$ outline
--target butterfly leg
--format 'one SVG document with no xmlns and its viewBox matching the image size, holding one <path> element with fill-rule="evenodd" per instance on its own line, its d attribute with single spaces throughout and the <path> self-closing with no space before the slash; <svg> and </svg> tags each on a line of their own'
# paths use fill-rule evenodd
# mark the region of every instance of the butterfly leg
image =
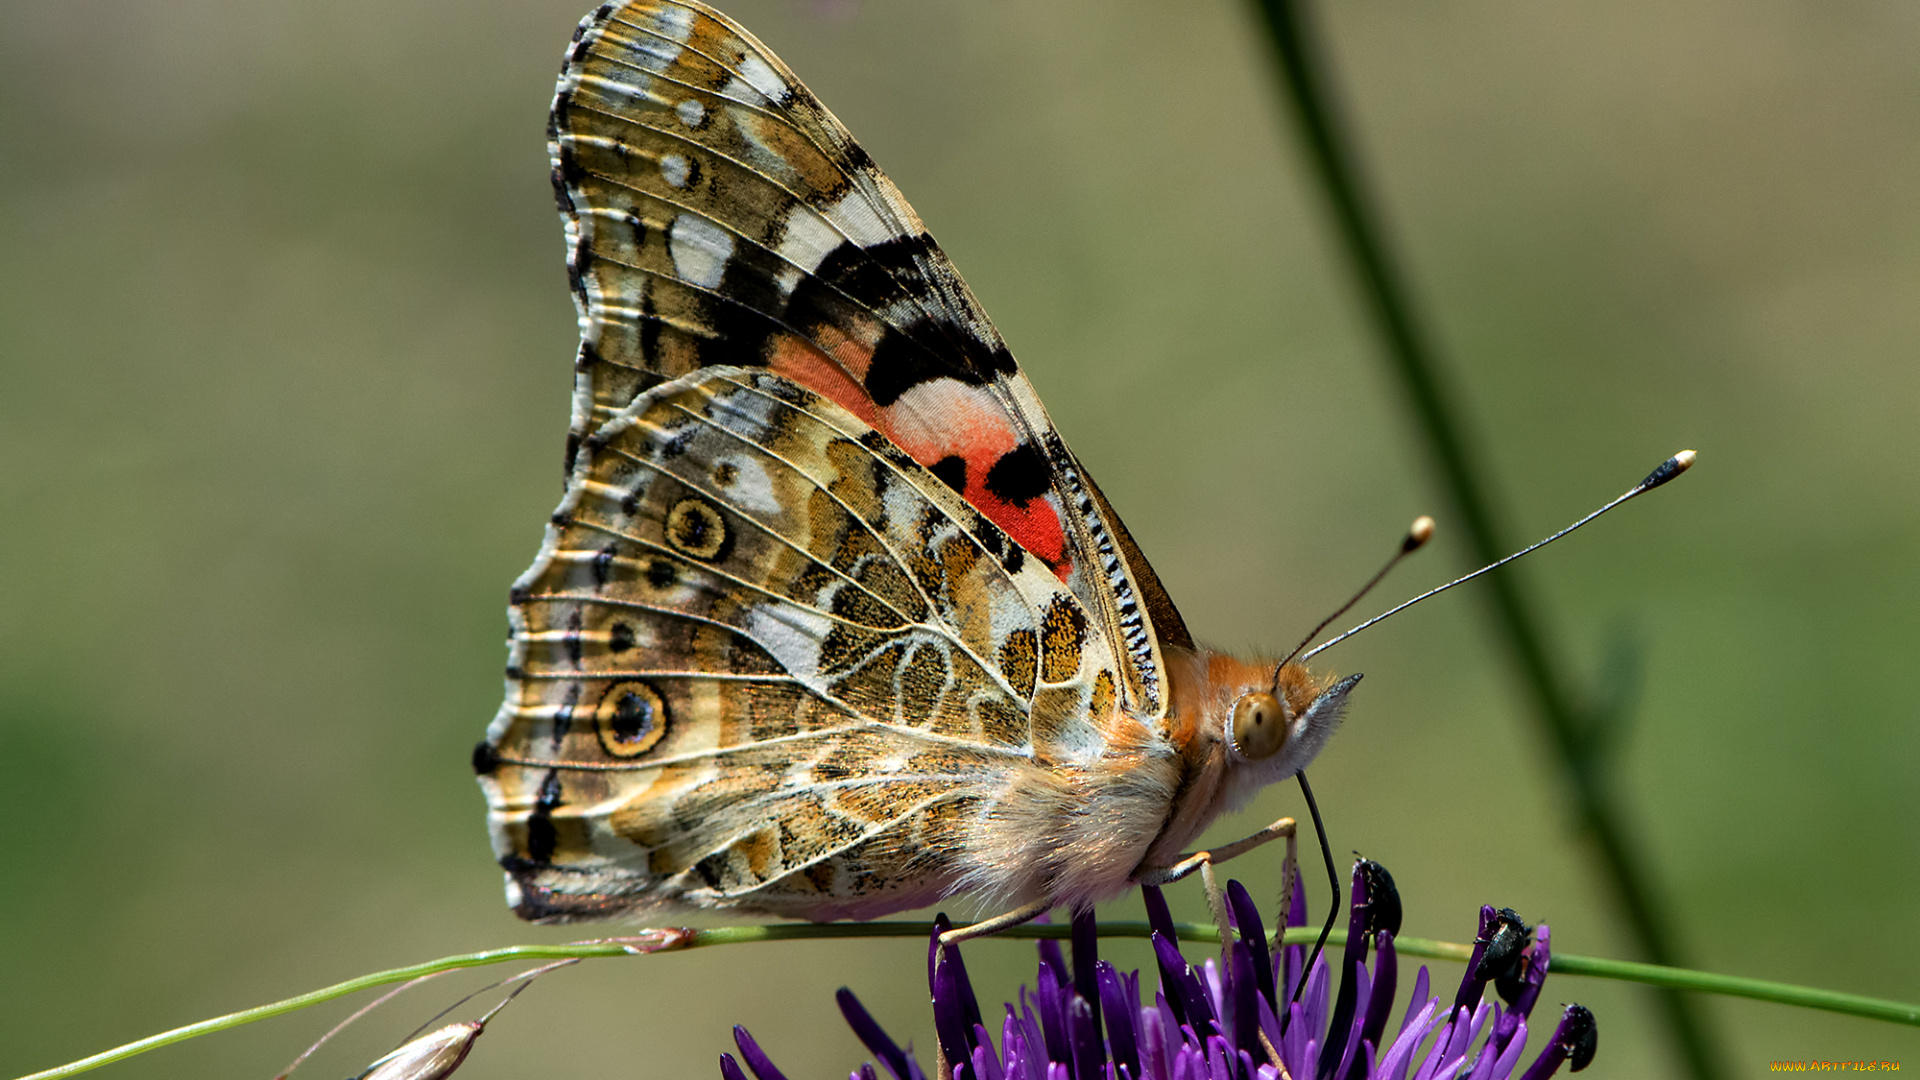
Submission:
<svg viewBox="0 0 1920 1080">
<path fill-rule="evenodd" d="M 1032 920 L 1047 912 L 1054 905 L 1048 901 L 1038 901 L 987 920 L 948 931 L 941 935 L 940 943 L 943 947 L 974 938 L 988 936 Z"/>
<path fill-rule="evenodd" d="M 1280 839 L 1293 840 L 1297 823 L 1291 817 L 1284 817 L 1257 832 L 1226 845 L 1193 853 L 1166 867 L 1144 869 L 1136 873 L 1134 882 L 1145 885 L 1165 885 L 1186 877 L 1202 867 L 1227 861 L 1272 841 Z"/>
<path fill-rule="evenodd" d="M 1225 898 L 1214 874 L 1214 866 L 1275 840 L 1284 839 L 1288 841 L 1288 863 L 1290 869 L 1296 824 L 1293 818 L 1283 817 L 1256 833 L 1221 847 L 1199 851 L 1165 868 L 1151 868 L 1136 874 L 1135 880 L 1141 884 L 1160 885 L 1180 880 L 1198 869 L 1201 873 L 1210 909 L 1221 935 L 1223 957 L 1231 939 Z"/>
</svg>

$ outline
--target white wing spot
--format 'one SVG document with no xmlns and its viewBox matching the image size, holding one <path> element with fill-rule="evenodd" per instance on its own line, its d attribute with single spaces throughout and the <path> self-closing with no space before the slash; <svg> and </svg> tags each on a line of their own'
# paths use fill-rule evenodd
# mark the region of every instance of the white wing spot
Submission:
<svg viewBox="0 0 1920 1080">
<path fill-rule="evenodd" d="M 740 388 L 725 388 L 713 396 L 710 416 L 722 427 L 737 434 L 748 433 L 758 438 L 771 428 L 778 403 L 772 398 Z"/>
<path fill-rule="evenodd" d="M 739 68 L 740 76 L 744 79 L 764 96 L 776 102 L 784 100 L 790 92 L 784 80 L 759 56 L 749 54 L 743 58 Z"/>
<path fill-rule="evenodd" d="M 772 479 L 763 463 L 749 456 L 729 456 L 717 460 L 715 465 L 730 465 L 733 471 L 731 482 L 724 487 L 725 501 L 732 507 L 762 514 L 778 514 L 785 508 L 774 489 Z"/>
<path fill-rule="evenodd" d="M 655 63 L 642 62 L 644 66 L 656 71 L 662 70 L 677 61 L 692 33 L 697 13 L 690 7 L 668 6 L 655 11 L 652 16 L 653 25 L 645 28 L 664 37 L 670 44 L 656 42 L 648 38 L 635 39 L 634 49 Z"/>
<path fill-rule="evenodd" d="M 808 273 L 814 272 L 825 258 L 843 242 L 843 237 L 831 223 L 803 204 L 797 204 L 789 212 L 777 252 L 783 258 Z"/>
<path fill-rule="evenodd" d="M 749 83 L 738 76 L 733 76 L 719 91 L 721 96 L 751 105 L 762 106 L 771 104 L 768 99 Z"/>
<path fill-rule="evenodd" d="M 791 604 L 776 603 L 755 606 L 748 612 L 746 630 L 748 635 L 790 672 L 804 681 L 816 680 L 819 674 L 820 644 L 834 624 L 828 617 Z"/>
<path fill-rule="evenodd" d="M 659 9 L 642 21 L 643 35 L 628 39 L 626 44 L 630 52 L 637 55 L 639 67 L 656 72 L 663 71 L 678 60 L 693 30 L 696 14 L 692 8 L 675 6 Z"/>
<path fill-rule="evenodd" d="M 858 187 L 848 191 L 834 204 L 825 211 L 826 217 L 838 224 L 857 245 L 864 248 L 874 246 L 899 237 L 899 232 L 884 223 Z"/>
<path fill-rule="evenodd" d="M 689 161 L 682 155 L 675 153 L 670 153 L 662 156 L 658 162 L 663 179 L 674 188 L 684 187 L 689 179 L 691 168 Z"/>
<path fill-rule="evenodd" d="M 675 106 L 675 111 L 682 123 L 689 127 L 698 127 L 705 120 L 706 112 L 704 105 L 698 100 L 689 98 L 681 101 Z"/>
<path fill-rule="evenodd" d="M 671 226 L 669 247 L 676 273 L 685 281 L 709 289 L 717 287 L 735 250 L 735 239 L 733 235 L 710 221 L 692 214 L 680 214 Z"/>
</svg>

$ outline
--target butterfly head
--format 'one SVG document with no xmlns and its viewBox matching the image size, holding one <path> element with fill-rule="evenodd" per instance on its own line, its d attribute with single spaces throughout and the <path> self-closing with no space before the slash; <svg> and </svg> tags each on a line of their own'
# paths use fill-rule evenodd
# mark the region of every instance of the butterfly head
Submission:
<svg viewBox="0 0 1920 1080">
<path fill-rule="evenodd" d="M 1349 693 L 1362 677 L 1355 675 L 1325 685 L 1301 665 L 1288 664 L 1263 681 L 1240 687 L 1230 706 L 1214 717 L 1220 741 L 1224 744 L 1232 772 L 1245 774 L 1255 787 L 1285 779 L 1305 768 L 1325 744 L 1343 715 Z"/>
<path fill-rule="evenodd" d="M 1262 788 L 1290 778 L 1310 765 L 1338 726 L 1358 674 L 1336 679 L 1314 675 L 1301 663 L 1242 659 L 1203 648 L 1176 655 L 1168 668 L 1172 702 L 1166 734 L 1183 761 L 1182 777 L 1172 814 L 1146 858 L 1146 865 L 1167 865 L 1219 815 L 1244 804 Z"/>
<path fill-rule="evenodd" d="M 1245 660 L 1203 650 L 1192 657 L 1192 663 L 1174 671 L 1173 688 L 1177 720 L 1169 732 L 1189 764 L 1189 775 L 1211 774 L 1216 783 L 1201 785 L 1213 788 L 1231 804 L 1236 804 L 1259 788 L 1289 778 L 1311 763 L 1337 728 L 1358 674 L 1336 680 L 1314 675 L 1303 664 Z"/>
</svg>

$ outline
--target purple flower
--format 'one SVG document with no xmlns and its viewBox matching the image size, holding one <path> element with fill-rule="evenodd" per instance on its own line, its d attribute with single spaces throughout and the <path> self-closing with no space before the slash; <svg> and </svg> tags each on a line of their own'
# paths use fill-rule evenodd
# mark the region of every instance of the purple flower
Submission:
<svg viewBox="0 0 1920 1080">
<path fill-rule="evenodd" d="M 1451 1001 L 1429 995 L 1429 972 L 1421 967 L 1398 1026 L 1389 1028 L 1397 984 L 1398 895 L 1385 869 L 1365 859 L 1355 865 L 1348 940 L 1340 959 L 1337 989 L 1325 955 L 1317 959 L 1294 1000 L 1307 949 L 1289 945 L 1273 956 L 1256 906 L 1237 880 L 1228 884 L 1228 911 L 1238 934 L 1224 968 L 1211 957 L 1195 968 L 1181 955 L 1166 904 L 1157 888 L 1144 889 L 1159 980 L 1150 1002 L 1142 1002 L 1139 972 L 1121 973 L 1096 957 L 1096 927 L 1090 912 L 1074 916 L 1071 966 L 1056 942 L 1042 941 L 1037 979 L 995 1018 L 998 1041 L 975 997 L 957 947 L 939 949 L 938 935 L 950 927 L 943 915 L 937 922 L 929 957 L 937 1049 L 934 1080 L 1513 1080 L 1521 1063 L 1531 1013 L 1550 965 L 1549 930 L 1544 924 L 1530 930 L 1512 910 L 1482 907 L 1472 959 Z M 1546 1046 L 1519 1075 L 1521 1080 L 1543 1080 L 1568 1062 L 1578 1072 L 1593 1058 L 1597 1035 L 1591 1012 L 1570 1004 Z M 878 1026 L 850 991 L 842 989 L 837 998 L 847 1022 L 893 1080 L 928 1080 L 917 1062 Z M 747 1067 L 758 1080 L 785 1080 L 742 1027 L 734 1033 Z M 1289 927 L 1306 925 L 1305 892 L 1296 879 L 1285 920 Z M 748 1074 L 730 1053 L 721 1055 L 724 1080 L 746 1080 Z M 863 1064 L 850 1080 L 880 1080 L 873 1064 Z M 1484 999 L 1491 982 L 1506 1006 Z"/>
</svg>

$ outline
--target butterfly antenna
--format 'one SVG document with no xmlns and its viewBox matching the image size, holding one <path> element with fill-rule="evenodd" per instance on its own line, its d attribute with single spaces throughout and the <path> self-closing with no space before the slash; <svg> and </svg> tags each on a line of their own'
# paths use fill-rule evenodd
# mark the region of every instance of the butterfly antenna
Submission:
<svg viewBox="0 0 1920 1080">
<path fill-rule="evenodd" d="M 1435 524 L 1431 517 L 1423 515 L 1415 519 L 1393 556 L 1348 600 L 1318 623 L 1275 667 L 1274 680 L 1276 696 L 1280 670 L 1297 656 L 1329 625 L 1348 611 L 1369 592 L 1405 557 L 1421 548 L 1432 536 Z"/>
<path fill-rule="evenodd" d="M 1341 898 L 1338 872 L 1334 862 L 1323 821 L 1303 770 L 1295 775 L 1306 801 L 1316 831 L 1329 879 L 1332 895 L 1327 919 L 1303 967 L 1288 1003 L 1297 1003 L 1300 999 L 1313 965 L 1320 955 L 1338 916 Z M 1283 1038 L 1293 1010 L 1289 1007 L 1281 1019 L 1280 1031 Z"/>
<path fill-rule="evenodd" d="M 1564 537 L 1618 506 L 1673 479 L 1690 468 L 1697 456 L 1693 450 L 1684 450 L 1665 461 L 1633 488 L 1552 535 L 1484 567 L 1410 599 L 1346 631 L 1306 652 L 1301 659 L 1307 659 L 1413 605 L 1476 578 Z"/>
</svg>

